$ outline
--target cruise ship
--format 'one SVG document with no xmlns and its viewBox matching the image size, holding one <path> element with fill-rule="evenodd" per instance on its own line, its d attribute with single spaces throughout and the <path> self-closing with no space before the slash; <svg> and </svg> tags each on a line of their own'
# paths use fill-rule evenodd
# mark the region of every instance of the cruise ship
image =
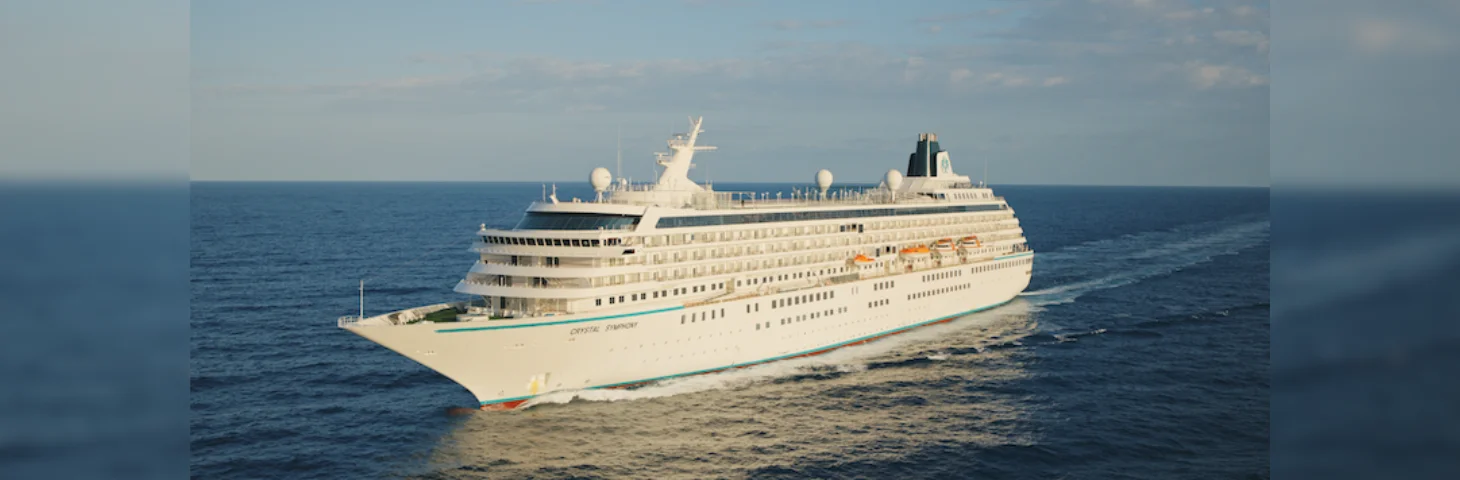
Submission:
<svg viewBox="0 0 1460 480">
<path fill-rule="evenodd" d="M 936 134 L 920 134 L 904 174 L 891 169 L 876 187 L 837 187 L 827 169 L 814 172 L 814 186 L 788 195 L 717 190 L 689 179 L 694 154 L 716 148 L 699 144 L 702 118 L 691 118 L 688 133 L 672 135 L 657 161 L 662 170 L 654 183 L 637 184 L 615 178 L 603 167 L 588 176 L 596 198 L 560 200 L 555 195 L 531 204 L 522 220 L 510 229 L 479 228 L 469 248 L 477 257 L 454 290 L 470 300 L 417 307 L 369 317 L 361 316 L 340 317 L 337 325 L 435 370 L 470 390 L 484 409 L 514 409 L 536 396 L 562 391 L 623 387 L 822 353 L 999 306 L 1026 289 L 1031 277 L 1033 256 L 1013 209 L 988 187 L 954 171 L 948 152 L 941 149 Z"/>
</svg>

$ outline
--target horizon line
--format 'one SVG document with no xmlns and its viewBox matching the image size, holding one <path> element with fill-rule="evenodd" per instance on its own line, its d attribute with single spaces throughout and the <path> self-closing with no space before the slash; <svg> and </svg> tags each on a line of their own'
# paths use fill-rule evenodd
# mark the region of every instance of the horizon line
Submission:
<svg viewBox="0 0 1460 480">
<path fill-rule="evenodd" d="M 272 179 L 268 180 L 256 179 L 227 180 L 213 179 L 189 179 L 188 183 L 359 183 L 392 183 L 407 184 L 411 183 L 508 184 L 588 184 L 583 180 L 406 180 L 324 180 L 302 179 Z M 1099 187 L 1213 188 L 1272 188 L 1270 184 L 1114 184 L 1043 183 L 998 183 L 990 182 L 989 185 L 1019 186 L 1054 186 Z M 794 185 L 809 184 L 813 182 L 740 181 L 707 182 L 712 185 L 718 183 L 743 184 L 775 184 Z M 881 183 L 846 182 L 838 185 L 874 186 Z"/>
</svg>

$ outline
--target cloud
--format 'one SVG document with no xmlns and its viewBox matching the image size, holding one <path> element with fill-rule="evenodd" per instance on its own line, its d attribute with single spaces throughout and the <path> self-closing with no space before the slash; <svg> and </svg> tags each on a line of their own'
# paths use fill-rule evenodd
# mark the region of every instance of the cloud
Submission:
<svg viewBox="0 0 1460 480">
<path fill-rule="evenodd" d="M 835 28 L 845 26 L 847 22 L 841 19 L 837 19 L 806 21 L 792 19 L 769 22 L 768 26 L 776 30 L 787 31 L 791 31 L 805 29 L 820 29 Z"/>
<path fill-rule="evenodd" d="M 973 76 L 973 73 L 968 68 L 958 68 L 949 73 L 949 81 L 953 83 L 961 83 Z"/>
<path fill-rule="evenodd" d="M 1268 78 L 1264 75 L 1258 74 L 1238 66 L 1209 64 L 1197 61 L 1191 61 L 1183 65 L 1182 69 L 1187 75 L 1192 85 L 1199 89 L 1208 89 L 1220 87 L 1244 87 L 1267 86 Z"/>
<path fill-rule="evenodd" d="M 914 20 L 915 23 L 955 23 L 970 20 L 992 18 L 1002 16 L 1010 11 L 998 7 L 970 12 L 959 12 L 949 13 L 920 17 Z"/>
<path fill-rule="evenodd" d="M 1170 20 L 1184 21 L 1196 19 L 1203 16 L 1213 14 L 1216 10 L 1210 6 L 1205 8 L 1173 11 L 1162 14 L 1163 18 Z"/>
<path fill-rule="evenodd" d="M 1213 33 L 1213 38 L 1223 43 L 1244 47 L 1251 47 L 1255 49 L 1259 52 L 1267 52 L 1269 47 L 1269 40 L 1267 35 L 1261 32 L 1241 30 L 1221 30 Z"/>
<path fill-rule="evenodd" d="M 1425 21 L 1414 19 L 1382 18 L 1358 18 L 1353 23 L 1351 36 L 1354 50 L 1363 54 L 1403 53 L 1408 54 L 1427 54 L 1451 52 L 1460 44 L 1460 34 L 1455 33 L 1453 26 L 1437 27 Z"/>
<path fill-rule="evenodd" d="M 1185 94 L 1267 86 L 1265 10 L 1228 7 L 1205 12 L 1203 21 L 1171 19 L 1169 13 L 1193 10 L 1182 1 L 1100 1 L 1051 0 L 1023 10 L 1006 29 L 976 37 L 974 43 L 945 43 L 917 46 L 773 39 L 739 55 L 717 58 L 577 59 L 553 56 L 515 55 L 492 51 L 416 53 L 405 60 L 412 65 L 448 65 L 464 73 L 448 76 L 419 75 L 350 83 L 298 85 L 249 84 L 201 85 L 196 89 L 211 101 L 243 96 L 307 96 L 322 100 L 299 105 L 328 105 L 332 108 L 462 112 L 542 109 L 579 112 L 598 107 L 617 112 L 677 103 L 688 97 L 707 107 L 741 108 L 770 107 L 820 108 L 878 102 L 896 104 L 935 99 L 937 104 L 990 101 L 982 95 L 1002 91 L 1004 102 L 1048 102 L 1093 99 L 1109 102 L 1200 105 Z M 787 31 L 842 26 L 846 20 L 784 20 L 766 25 Z M 919 18 L 917 22 L 946 21 L 1006 14 L 998 9 Z M 943 24 L 924 25 L 936 32 Z"/>
<path fill-rule="evenodd" d="M 602 112 L 607 110 L 607 107 L 603 105 L 593 104 L 578 104 L 565 107 L 565 113 L 579 113 Z"/>
<path fill-rule="evenodd" d="M 709 115 L 728 164 L 746 180 L 793 162 L 839 164 L 838 176 L 875 178 L 888 168 L 884 160 L 906 157 L 905 131 L 945 131 L 951 148 L 1009 160 L 991 169 L 1000 181 L 1169 182 L 1173 157 L 1192 167 L 1229 173 L 1239 163 L 1252 172 L 1248 181 L 1265 181 L 1268 122 L 1267 6 L 1260 0 L 1220 0 L 1209 13 L 1185 0 L 1042 0 L 1019 3 L 1017 9 L 951 13 L 898 20 L 903 37 L 865 36 L 863 41 L 818 41 L 815 29 L 863 25 L 867 16 L 847 16 L 845 20 L 804 18 L 765 22 L 707 17 L 699 21 L 734 21 L 744 35 L 725 37 L 694 55 L 618 49 L 607 43 L 594 51 L 615 51 L 612 55 L 523 54 L 512 51 L 426 51 L 407 56 L 372 58 L 364 71 L 389 73 L 328 83 L 304 75 L 193 76 L 198 166 L 229 164 L 228 172 L 247 171 L 260 158 L 332 158 L 347 162 L 374 156 L 379 175 L 421 176 L 422 168 L 394 170 L 399 157 L 436 158 L 444 175 L 476 168 L 485 145 L 498 157 L 530 155 L 546 127 L 570 122 L 586 134 L 560 143 L 572 169 L 602 160 L 603 144 L 613 146 L 613 124 L 626 118 L 624 133 L 664 131 L 658 119 L 678 120 L 685 112 Z M 540 169 L 495 166 L 485 174 L 498 179 L 541 179 Z M 663 141 L 656 133 L 635 146 L 625 138 L 625 152 L 650 151 Z M 1392 49 L 1406 42 L 1384 33 L 1372 45 Z M 484 36 L 480 45 L 511 45 L 511 41 Z M 1081 152 L 1082 162 L 1070 163 L 1070 152 Z M 337 171 L 320 165 L 318 176 Z M 804 147 L 805 156 L 784 153 Z"/>
</svg>

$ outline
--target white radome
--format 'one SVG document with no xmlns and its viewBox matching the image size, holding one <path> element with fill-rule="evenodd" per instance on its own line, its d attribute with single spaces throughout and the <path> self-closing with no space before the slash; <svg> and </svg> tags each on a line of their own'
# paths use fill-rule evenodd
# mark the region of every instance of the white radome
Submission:
<svg viewBox="0 0 1460 480">
<path fill-rule="evenodd" d="M 889 170 L 885 177 L 885 181 L 886 185 L 889 190 L 896 191 L 901 187 L 903 176 L 899 171 L 894 169 L 895 170 Z"/>
<path fill-rule="evenodd" d="M 816 175 L 816 183 L 823 197 L 833 183 L 833 175 L 828 169 L 821 169 Z"/>
<path fill-rule="evenodd" d="M 590 182 L 596 193 L 605 191 L 612 182 L 612 175 L 606 168 L 598 167 L 593 170 L 590 175 Z"/>
</svg>

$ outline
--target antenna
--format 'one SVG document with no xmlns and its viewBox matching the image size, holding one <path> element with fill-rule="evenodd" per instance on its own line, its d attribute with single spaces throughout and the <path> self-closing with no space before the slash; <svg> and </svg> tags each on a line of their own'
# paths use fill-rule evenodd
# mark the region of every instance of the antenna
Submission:
<svg viewBox="0 0 1460 480">
<path fill-rule="evenodd" d="M 621 132 L 621 122 L 618 127 L 617 140 L 617 155 L 615 177 L 622 177 L 622 155 Z"/>
<path fill-rule="evenodd" d="M 359 296 L 360 294 L 359 302 L 359 317 L 362 321 L 365 318 L 363 314 L 364 296 L 364 292 L 363 285 L 364 283 L 362 278 L 359 283 Z"/>
<path fill-rule="evenodd" d="M 987 154 L 984 157 L 984 162 L 983 183 L 982 181 L 984 187 L 987 187 L 988 160 Z"/>
</svg>

